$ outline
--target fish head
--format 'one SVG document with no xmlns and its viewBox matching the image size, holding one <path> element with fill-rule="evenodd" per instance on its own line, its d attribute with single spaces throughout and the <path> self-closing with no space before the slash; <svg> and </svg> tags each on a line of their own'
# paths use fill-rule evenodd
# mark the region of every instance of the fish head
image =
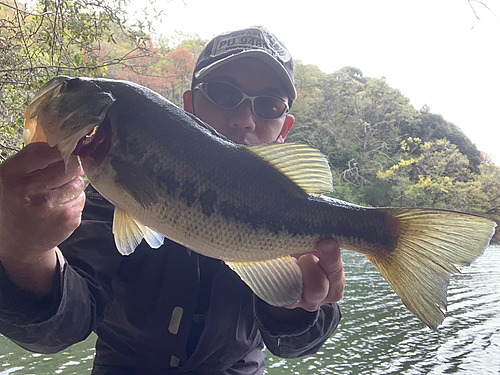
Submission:
<svg viewBox="0 0 500 375">
<path fill-rule="evenodd" d="M 63 76 L 52 79 L 41 88 L 30 105 L 25 112 L 25 123 L 24 138 L 26 143 L 43 140 L 40 130 L 41 127 L 46 141 L 52 147 L 57 146 L 66 164 L 66 171 L 72 169 L 77 161 L 76 155 L 87 156 L 97 149 L 105 138 L 102 134 L 96 138 L 96 128 L 105 121 L 108 110 L 116 100 L 110 92 L 103 89 L 93 80 L 88 78 L 74 78 Z M 96 144 L 98 138 L 100 143 Z"/>
</svg>

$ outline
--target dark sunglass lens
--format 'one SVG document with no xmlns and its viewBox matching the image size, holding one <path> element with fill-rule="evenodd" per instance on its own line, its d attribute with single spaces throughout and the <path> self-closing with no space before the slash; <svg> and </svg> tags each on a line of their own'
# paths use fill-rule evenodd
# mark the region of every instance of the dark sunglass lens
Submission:
<svg viewBox="0 0 500 375">
<path fill-rule="evenodd" d="M 239 104 L 242 99 L 243 95 L 241 91 L 235 87 L 231 85 L 221 82 L 208 82 L 207 85 L 207 94 L 210 99 L 223 108 L 230 109 L 235 108 Z"/>
<path fill-rule="evenodd" d="M 286 110 L 286 103 L 276 98 L 263 96 L 255 97 L 254 105 L 254 109 L 255 113 L 259 118 L 266 119 L 276 119 L 283 115 Z"/>
</svg>

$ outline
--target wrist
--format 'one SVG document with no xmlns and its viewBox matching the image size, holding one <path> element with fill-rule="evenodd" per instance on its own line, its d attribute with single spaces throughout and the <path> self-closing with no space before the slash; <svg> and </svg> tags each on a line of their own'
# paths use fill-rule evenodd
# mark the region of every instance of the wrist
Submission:
<svg viewBox="0 0 500 375">
<path fill-rule="evenodd" d="M 39 253 L 24 253 L 5 249 L 0 249 L 0 260 L 7 275 L 12 282 L 22 289 L 36 297 L 42 297 L 48 295 L 52 290 L 54 277 L 56 272 L 58 261 L 57 262 L 56 248 Z"/>
<path fill-rule="evenodd" d="M 290 309 L 283 307 L 277 307 L 270 305 L 266 305 L 266 313 L 275 320 L 281 322 L 285 324 L 291 324 L 295 325 L 303 323 L 306 318 L 307 320 L 311 313 L 299 307 Z"/>
<path fill-rule="evenodd" d="M 254 314 L 261 328 L 275 336 L 286 335 L 298 335 L 303 333 L 316 323 L 319 315 L 319 311 L 309 312 L 301 308 L 289 309 L 271 306 L 258 298 L 259 297 L 254 296 Z"/>
</svg>

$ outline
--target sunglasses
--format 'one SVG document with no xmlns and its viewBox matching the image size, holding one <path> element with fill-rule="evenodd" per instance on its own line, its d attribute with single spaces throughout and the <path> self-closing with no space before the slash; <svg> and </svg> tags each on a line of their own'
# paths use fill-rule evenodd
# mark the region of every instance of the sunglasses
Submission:
<svg viewBox="0 0 500 375">
<path fill-rule="evenodd" d="M 205 97 L 215 104 L 222 108 L 230 110 L 236 108 L 246 99 L 250 100 L 253 114 L 258 118 L 262 120 L 276 120 L 282 118 L 288 113 L 289 109 L 287 102 L 283 99 L 275 96 L 265 95 L 249 96 L 237 87 L 226 82 L 218 81 L 201 82 L 193 88 L 198 89 L 203 93 Z"/>
</svg>

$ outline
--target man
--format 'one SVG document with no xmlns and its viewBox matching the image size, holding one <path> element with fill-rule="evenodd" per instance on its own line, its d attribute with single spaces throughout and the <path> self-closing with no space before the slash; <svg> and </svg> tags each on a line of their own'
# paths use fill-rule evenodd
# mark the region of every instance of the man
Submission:
<svg viewBox="0 0 500 375">
<path fill-rule="evenodd" d="M 123 257 L 116 250 L 111 229 L 113 207 L 91 187 L 86 190 L 87 201 L 81 216 L 84 200 L 81 166 L 66 175 L 58 151 L 39 143 L 30 145 L 2 164 L 0 170 L 0 332 L 28 350 L 45 353 L 56 352 L 84 339 L 94 330 L 98 336 L 93 374 L 155 374 L 178 373 L 203 374 L 263 374 L 265 360 L 262 350 L 264 343 L 274 354 L 287 358 L 295 357 L 315 352 L 333 332 L 341 318 L 337 303 L 342 295 L 345 281 L 339 249 L 335 240 L 325 240 L 317 244 L 315 253 L 297 254 L 297 261 L 303 273 L 304 288 L 303 297 L 297 304 L 284 308 L 273 307 L 258 299 L 236 274 L 220 261 L 189 252 L 178 244 L 168 241 L 157 251 L 142 243 L 131 256 Z M 192 88 L 184 94 L 184 107 L 233 141 L 242 144 L 256 144 L 284 141 L 295 120 L 287 111 L 296 96 L 293 80 L 293 61 L 284 46 L 264 28 L 256 27 L 217 36 L 206 46 L 195 66 Z"/>
</svg>

